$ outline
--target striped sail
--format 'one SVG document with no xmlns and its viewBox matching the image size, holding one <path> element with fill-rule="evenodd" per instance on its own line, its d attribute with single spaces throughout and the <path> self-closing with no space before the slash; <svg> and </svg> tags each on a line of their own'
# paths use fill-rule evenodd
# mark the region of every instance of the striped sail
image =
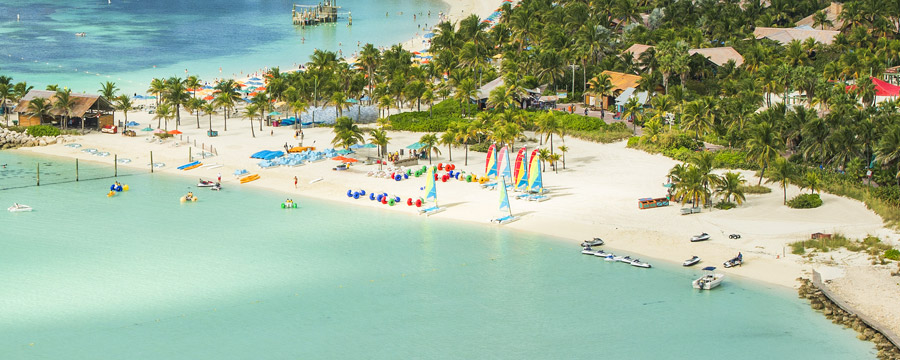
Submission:
<svg viewBox="0 0 900 360">
<path fill-rule="evenodd" d="M 527 188 L 528 174 L 528 162 L 526 158 L 527 154 L 525 146 L 517 153 L 516 162 L 514 172 L 514 183 L 516 190 L 523 189 Z"/>
<path fill-rule="evenodd" d="M 497 161 L 497 157 L 495 145 L 491 145 L 488 150 L 487 157 L 486 161 L 485 176 L 495 176 L 498 174 Z"/>
<path fill-rule="evenodd" d="M 502 210 L 508 210 L 511 215 L 511 211 L 505 180 L 501 176 L 499 185 L 500 193 L 499 200 L 500 204 L 499 208 L 502 212 Z"/>
<path fill-rule="evenodd" d="M 512 174 L 510 165 L 508 147 L 503 147 L 500 151 L 498 158 L 498 168 L 501 169 L 500 176 L 505 179 L 507 178 L 512 179 Z"/>
<path fill-rule="evenodd" d="M 540 158 L 533 153 L 531 160 L 527 191 L 532 192 L 541 192 L 543 189 L 541 169 Z"/>
<path fill-rule="evenodd" d="M 435 178 L 434 167 L 428 166 L 426 174 L 426 184 L 425 189 L 426 195 L 425 200 L 434 200 L 436 204 L 436 193 Z"/>
</svg>

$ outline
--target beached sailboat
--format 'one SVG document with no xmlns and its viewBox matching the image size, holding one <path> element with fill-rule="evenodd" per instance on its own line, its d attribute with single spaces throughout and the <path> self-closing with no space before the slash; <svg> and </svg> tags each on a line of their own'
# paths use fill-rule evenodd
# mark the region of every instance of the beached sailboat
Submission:
<svg viewBox="0 0 900 360">
<path fill-rule="evenodd" d="M 425 193 L 426 191 L 425 201 L 434 200 L 434 206 L 418 210 L 418 214 L 428 216 L 444 211 L 445 209 L 438 206 L 436 192 L 436 184 L 434 171 L 434 167 L 428 167 L 426 173 L 426 180 Z"/>
<path fill-rule="evenodd" d="M 528 163 L 525 158 L 527 153 L 525 147 L 522 147 L 517 154 L 516 159 L 513 176 L 514 191 L 523 191 L 527 188 L 528 182 Z"/>
<path fill-rule="evenodd" d="M 720 285 L 723 280 L 725 276 L 724 274 L 714 273 L 715 267 L 707 267 L 702 270 L 707 272 L 706 274 L 692 282 L 692 287 L 696 289 L 705 290 L 710 290 Z"/>
<path fill-rule="evenodd" d="M 501 225 L 518 220 L 518 217 L 512 215 L 511 209 L 507 192 L 507 190 L 505 181 L 501 176 L 500 181 L 499 189 L 500 194 L 499 199 L 500 203 L 499 210 L 508 210 L 508 215 L 497 218 L 491 220 L 491 222 L 496 222 Z"/>
<path fill-rule="evenodd" d="M 498 174 L 498 168 L 496 148 L 492 143 L 488 150 L 486 161 L 485 174 L 486 177 L 497 176 Z"/>
<path fill-rule="evenodd" d="M 546 190 L 543 188 L 542 173 L 540 159 L 537 155 L 537 149 L 532 154 L 530 162 L 527 187 L 524 194 L 520 194 L 515 198 L 540 202 L 545 201 L 550 199 L 550 196 L 544 194 Z"/>
</svg>

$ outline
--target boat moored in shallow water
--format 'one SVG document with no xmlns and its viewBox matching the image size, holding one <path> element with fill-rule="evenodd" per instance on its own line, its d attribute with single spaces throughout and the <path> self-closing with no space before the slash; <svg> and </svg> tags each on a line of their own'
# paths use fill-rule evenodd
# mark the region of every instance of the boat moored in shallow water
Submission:
<svg viewBox="0 0 900 360">
<path fill-rule="evenodd" d="M 587 240 L 582 242 L 581 246 L 583 247 L 598 246 L 604 245 L 604 241 L 600 238 L 595 237 L 591 240 Z"/>
<path fill-rule="evenodd" d="M 9 212 L 29 212 L 33 210 L 33 208 L 27 205 L 15 203 L 10 207 L 8 209 Z"/>
<path fill-rule="evenodd" d="M 702 270 L 707 272 L 706 274 L 692 282 L 692 287 L 696 289 L 705 290 L 710 290 L 720 285 L 724 278 L 725 274 L 714 273 L 715 267 L 707 267 Z"/>
</svg>

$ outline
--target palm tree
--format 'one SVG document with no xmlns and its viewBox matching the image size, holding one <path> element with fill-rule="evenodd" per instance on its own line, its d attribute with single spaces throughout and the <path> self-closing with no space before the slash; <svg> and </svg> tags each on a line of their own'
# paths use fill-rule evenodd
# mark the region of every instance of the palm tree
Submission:
<svg viewBox="0 0 900 360">
<path fill-rule="evenodd" d="M 706 187 L 703 186 L 699 169 L 695 166 L 690 165 L 678 169 L 676 174 L 676 169 L 674 168 L 670 175 L 675 183 L 675 190 L 674 194 L 675 198 L 681 199 L 681 203 L 685 203 L 689 201 L 696 207 L 700 204 L 707 202 L 710 194 Z"/>
<path fill-rule="evenodd" d="M 542 166 L 542 172 L 546 172 L 546 161 L 550 160 L 551 156 L 552 155 L 548 149 L 544 148 L 543 148 L 538 151 L 538 156 L 541 162 Z"/>
<path fill-rule="evenodd" d="M 193 97 L 185 103 L 185 108 L 190 112 L 195 112 L 197 123 L 197 129 L 200 129 L 200 124 L 199 119 L 200 113 L 202 109 L 205 104 L 204 100 L 199 98 Z"/>
<path fill-rule="evenodd" d="M 566 164 L 565 155 L 568 150 L 569 152 L 569 148 L 565 145 L 563 145 L 558 148 L 562 153 L 562 156 L 563 168 L 566 169 Z"/>
<path fill-rule="evenodd" d="M 166 88 L 163 94 L 164 99 L 172 105 L 174 105 L 173 113 L 176 120 L 176 130 L 180 124 L 180 112 L 181 106 L 185 104 L 190 97 L 187 92 L 185 86 L 185 82 L 180 78 L 176 77 L 172 77 L 165 81 Z"/>
<path fill-rule="evenodd" d="M 9 126 L 9 113 L 7 103 L 9 101 L 13 98 L 13 90 L 8 84 L 4 84 L 0 83 L 0 109 L 1 107 L 5 118 L 7 127 Z"/>
<path fill-rule="evenodd" d="M 632 97 L 628 99 L 625 105 L 625 109 L 622 115 L 623 118 L 630 118 L 632 122 L 633 126 L 633 134 L 636 134 L 636 126 L 642 114 L 643 106 L 636 97 Z"/>
<path fill-rule="evenodd" d="M 363 136 L 361 131 L 357 125 L 353 123 L 353 120 L 347 117 L 341 117 L 336 119 L 336 122 L 333 129 L 335 136 L 332 141 L 332 144 L 338 146 L 342 146 L 346 149 L 355 144 L 364 142 Z"/>
<path fill-rule="evenodd" d="M 469 106 L 471 99 L 477 96 L 478 90 L 477 86 L 473 80 L 468 78 L 463 80 L 457 85 L 456 89 L 456 93 L 454 97 L 460 104 L 461 114 L 462 118 L 466 116 L 466 110 Z"/>
<path fill-rule="evenodd" d="M 134 106 L 133 102 L 132 102 L 131 98 L 126 95 L 121 95 L 115 99 L 116 103 L 115 105 L 117 109 L 123 112 L 125 121 L 125 127 L 127 130 L 128 116 L 127 118 L 128 111 L 132 110 Z"/>
<path fill-rule="evenodd" d="M 588 86 L 589 84 L 590 89 L 588 93 L 596 97 L 601 98 L 601 117 L 605 117 L 605 107 L 602 105 L 605 98 L 613 95 L 613 90 L 614 86 L 611 82 L 610 74 L 601 74 L 589 81 Z"/>
<path fill-rule="evenodd" d="M 71 98 L 71 89 L 66 89 L 64 90 L 58 90 L 54 96 L 55 97 L 55 101 L 53 105 L 53 108 L 59 111 L 64 118 L 64 128 L 67 128 L 69 119 L 71 116 L 74 109 L 75 104 L 75 100 Z M 83 132 L 83 120 L 82 122 L 82 134 Z"/>
<path fill-rule="evenodd" d="M 551 154 L 549 158 L 554 169 L 554 172 L 558 174 L 558 166 L 557 164 L 560 159 L 561 159 L 561 155 L 559 154 Z"/>
<path fill-rule="evenodd" d="M 230 109 L 234 108 L 235 104 L 235 95 L 223 91 L 216 96 L 215 100 L 215 104 L 223 109 L 224 122 L 223 123 L 224 127 L 224 131 L 227 131 L 227 121 L 228 113 Z"/>
<path fill-rule="evenodd" d="M 40 124 L 42 124 L 44 116 L 46 116 L 52 107 L 48 99 L 41 97 L 33 99 L 29 102 L 28 109 L 29 112 L 40 119 Z"/>
<path fill-rule="evenodd" d="M 457 131 L 454 127 L 450 126 L 441 136 L 439 139 L 438 144 L 448 146 L 448 153 L 449 161 L 453 162 L 452 161 L 452 147 L 458 146 L 457 137 Z"/>
<path fill-rule="evenodd" d="M 250 104 L 245 108 L 244 115 L 250 120 L 250 124 L 251 134 L 254 139 L 255 137 L 255 132 L 254 127 L 252 121 L 257 116 L 262 116 L 260 112 L 260 108 L 258 104 Z"/>
<path fill-rule="evenodd" d="M 204 114 L 208 115 L 209 125 L 209 131 L 212 131 L 212 125 L 211 118 L 213 114 L 215 114 L 216 110 L 216 106 L 214 103 L 210 102 L 204 102 L 203 106 L 202 104 L 201 110 L 205 113 Z"/>
<path fill-rule="evenodd" d="M 807 171 L 799 185 L 801 189 L 809 189 L 813 193 L 817 193 L 821 191 L 823 185 L 821 180 L 815 172 L 811 171 Z"/>
<path fill-rule="evenodd" d="M 721 195 L 726 202 L 730 202 L 733 197 L 736 204 L 741 205 L 745 200 L 745 195 L 742 189 L 744 183 L 746 182 L 742 174 L 729 171 L 725 173 L 718 185 L 716 187 L 716 194 Z"/>
<path fill-rule="evenodd" d="M 440 150 L 437 146 L 438 140 L 437 136 L 434 134 L 426 134 L 421 137 L 419 141 L 424 146 L 420 149 L 428 155 L 430 165 L 432 162 L 432 153 L 440 155 L 441 154 Z"/>
<path fill-rule="evenodd" d="M 512 107 L 514 101 L 512 97 L 507 90 L 507 87 L 503 86 L 499 86 L 491 91 L 487 100 L 487 105 L 489 108 L 493 108 L 495 112 L 501 112 L 507 108 Z"/>
<path fill-rule="evenodd" d="M 480 139 L 483 130 L 482 123 L 478 121 L 472 121 L 463 129 L 461 128 L 463 143 L 465 147 L 465 159 L 464 166 L 465 164 L 467 167 L 468 151 L 469 144 L 472 140 L 476 140 Z"/>
<path fill-rule="evenodd" d="M 343 106 L 346 99 L 345 95 L 341 92 L 334 92 L 330 98 L 329 97 L 329 102 L 334 105 L 335 109 L 335 113 L 336 117 L 342 116 L 344 106 Z"/>
<path fill-rule="evenodd" d="M 895 163 L 900 164 L 899 159 L 900 161 L 900 126 L 894 125 L 887 129 L 885 133 L 880 140 L 876 148 L 876 159 L 887 167 Z M 898 171 L 897 175 L 900 175 L 900 171 Z"/>
<path fill-rule="evenodd" d="M 538 133 L 544 135 L 546 141 L 549 141 L 550 147 L 550 154 L 553 154 L 553 144 L 552 142 L 554 134 L 560 134 L 560 122 L 558 118 L 551 112 L 549 111 L 539 116 L 535 124 L 538 129 Z"/>
<path fill-rule="evenodd" d="M 795 175 L 795 171 L 793 165 L 789 163 L 784 157 L 778 157 L 773 165 L 766 183 L 779 183 L 783 189 L 783 204 L 786 204 L 786 188 L 792 181 Z"/>
<path fill-rule="evenodd" d="M 379 99 L 378 103 L 380 108 L 388 110 L 387 111 L 387 116 L 384 117 L 389 117 L 391 113 L 389 113 L 392 101 L 393 101 L 390 96 L 386 95 L 385 95 L 380 98 Z"/>
<path fill-rule="evenodd" d="M 378 146 L 378 156 L 381 157 L 388 152 L 386 148 L 391 138 L 387 136 L 387 132 L 383 129 L 373 129 L 370 133 L 370 138 L 369 143 L 373 144 Z"/>
<path fill-rule="evenodd" d="M 106 99 L 111 102 L 115 100 L 116 96 L 116 92 L 119 90 L 114 82 L 108 82 L 101 83 L 101 87 L 98 91 L 102 97 Z M 113 118 L 115 117 L 113 110 Z"/>
<path fill-rule="evenodd" d="M 270 104 L 270 99 L 267 92 L 263 91 L 257 93 L 251 100 L 251 104 L 256 104 L 260 122 L 259 125 L 259 130 L 262 131 L 263 129 L 263 122 L 264 118 L 268 115 Z M 251 125 L 252 127 L 252 120 Z"/>
<path fill-rule="evenodd" d="M 155 102 L 157 106 L 159 105 L 161 96 L 166 90 L 166 83 L 161 79 L 155 78 L 151 81 L 149 89 L 146 92 L 155 96 Z"/>
<path fill-rule="evenodd" d="M 202 87 L 202 83 L 199 77 L 195 75 L 191 75 L 185 79 L 184 84 L 187 88 L 191 90 L 193 99 L 194 98 L 196 98 L 196 93 L 197 89 Z"/>
<path fill-rule="evenodd" d="M 828 14 L 821 10 L 814 13 L 813 18 L 813 27 L 821 26 L 821 30 L 825 30 L 826 25 L 829 26 L 833 26 L 833 22 L 828 18 Z"/>
<path fill-rule="evenodd" d="M 777 132 L 771 123 L 763 121 L 750 129 L 746 145 L 748 158 L 757 163 L 761 169 L 759 185 L 760 186 L 766 170 L 772 161 L 784 147 Z"/>
<path fill-rule="evenodd" d="M 172 109 L 168 103 L 161 103 L 157 108 L 154 118 L 158 120 L 158 124 L 157 128 L 160 128 L 161 122 L 165 121 L 165 131 L 168 132 L 167 124 L 169 120 L 173 117 L 172 113 Z"/>
</svg>

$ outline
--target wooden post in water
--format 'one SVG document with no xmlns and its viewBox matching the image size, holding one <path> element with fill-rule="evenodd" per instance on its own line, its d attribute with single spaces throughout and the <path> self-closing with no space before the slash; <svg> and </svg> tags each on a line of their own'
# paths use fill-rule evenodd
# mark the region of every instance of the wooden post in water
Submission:
<svg viewBox="0 0 900 360">
<path fill-rule="evenodd" d="M 153 155 L 152 151 L 150 151 L 151 173 L 155 172 L 154 171 L 154 168 L 155 166 L 153 162 Z"/>
<path fill-rule="evenodd" d="M 194 161 L 192 160 L 191 147 L 188 147 L 189 157 L 189 162 L 190 162 Z"/>
<path fill-rule="evenodd" d="M 114 177 L 117 177 L 117 154 L 114 154 Z"/>
<path fill-rule="evenodd" d="M 79 160 L 76 158 L 76 177 L 76 182 L 79 181 Z"/>
<path fill-rule="evenodd" d="M 37 163 L 37 171 L 36 173 L 37 177 L 37 181 L 36 185 L 39 186 L 40 186 L 40 178 L 39 163 Z"/>
</svg>

